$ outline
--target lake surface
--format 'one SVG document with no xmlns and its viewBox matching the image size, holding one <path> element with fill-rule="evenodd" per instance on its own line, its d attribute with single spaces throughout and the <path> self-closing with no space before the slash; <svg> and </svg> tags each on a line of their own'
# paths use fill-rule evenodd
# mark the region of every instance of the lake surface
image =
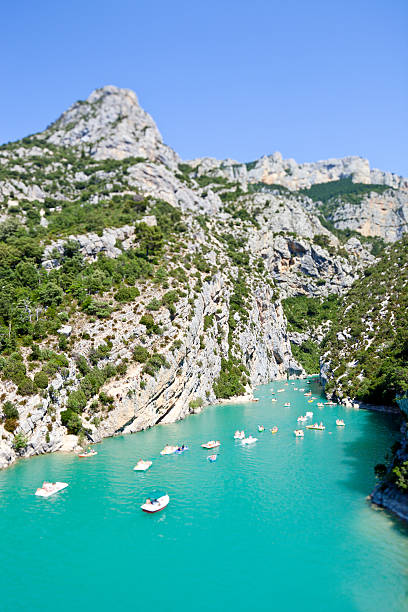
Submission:
<svg viewBox="0 0 408 612">
<path fill-rule="evenodd" d="M 402 524 L 385 513 L 372 510 L 365 499 L 375 483 L 373 465 L 382 462 L 395 437 L 395 429 L 389 416 L 335 406 L 318 409 L 319 387 L 310 385 L 318 399 L 311 404 L 295 387 L 309 387 L 303 381 L 283 387 L 282 381 L 257 388 L 258 403 L 211 407 L 176 424 L 159 426 L 142 433 L 106 440 L 96 447 L 99 455 L 86 459 L 57 454 L 22 460 L 0 474 L 1 567 L 0 576 L 0 612 L 67 611 L 82 609 L 97 611 L 180 609 L 215 612 L 233 610 L 400 612 L 408 608 L 408 532 Z M 166 490 L 172 499 L 166 510 L 151 516 L 140 511 L 139 506 L 154 489 Z M 293 437 L 297 417 L 311 409 L 326 431 L 305 431 L 304 440 Z M 44 480 L 69 482 L 69 487 L 47 500 L 33 496 Z M 218 460 L 212 464 L 200 444 L 210 439 L 221 439 Z M 187 443 L 191 449 L 183 454 L 161 457 L 159 453 L 166 443 Z M 237 427 L 258 437 L 258 443 L 246 448 L 232 439 Z M 153 465 L 146 474 L 131 471 L 138 458 L 153 459 Z M 286 392 L 276 394 L 277 402 L 271 403 L 271 390 L 284 387 Z M 346 428 L 335 427 L 336 417 L 345 419 Z M 275 436 L 268 431 L 274 424 L 280 428 Z M 268 428 L 262 433 L 257 432 L 258 423 Z M 291 408 L 282 407 L 289 400 Z"/>
</svg>

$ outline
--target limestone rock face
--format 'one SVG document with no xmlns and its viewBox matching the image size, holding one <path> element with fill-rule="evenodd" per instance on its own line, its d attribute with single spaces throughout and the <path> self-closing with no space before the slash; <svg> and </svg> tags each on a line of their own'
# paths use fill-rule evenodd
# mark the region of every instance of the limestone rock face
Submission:
<svg viewBox="0 0 408 612">
<path fill-rule="evenodd" d="M 170 167 L 176 167 L 179 158 L 171 148 L 164 145 L 159 131 L 151 116 L 141 108 L 136 95 L 133 91 L 112 86 L 107 86 L 93 91 L 86 101 L 76 102 L 44 133 L 44 137 L 52 144 L 68 147 L 78 147 L 97 159 L 122 159 L 128 157 L 141 157 L 154 161 L 160 162 Z"/>
<path fill-rule="evenodd" d="M 408 228 L 408 192 L 388 190 L 382 194 L 373 192 L 364 197 L 360 204 L 352 204 L 344 201 L 330 216 L 330 220 L 337 229 L 350 229 L 358 231 L 364 236 L 377 236 L 381 237 L 388 242 L 393 242 L 401 238 Z"/>
</svg>

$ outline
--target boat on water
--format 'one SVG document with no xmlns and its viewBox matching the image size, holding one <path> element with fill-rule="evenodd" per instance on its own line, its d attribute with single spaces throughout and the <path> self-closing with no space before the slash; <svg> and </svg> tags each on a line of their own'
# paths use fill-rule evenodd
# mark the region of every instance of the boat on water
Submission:
<svg viewBox="0 0 408 612">
<path fill-rule="evenodd" d="M 304 393 L 304 396 L 307 397 L 311 397 L 312 393 L 311 395 L 311 392 L 308 392 Z"/>
<path fill-rule="evenodd" d="M 313 418 L 313 412 L 309 411 L 308 410 L 305 414 L 306 417 L 309 418 Z"/>
<path fill-rule="evenodd" d="M 94 456 L 98 454 L 94 449 L 90 448 L 86 449 L 88 450 L 82 452 L 77 455 L 80 458 L 84 458 Z"/>
<path fill-rule="evenodd" d="M 259 432 L 263 432 L 265 428 L 263 427 L 265 426 L 259 425 L 258 426 L 258 430 Z"/>
<path fill-rule="evenodd" d="M 299 430 L 294 430 L 294 433 L 295 437 L 302 438 L 304 437 L 304 433 L 302 429 L 297 429 Z"/>
<path fill-rule="evenodd" d="M 273 426 L 275 427 L 271 428 L 271 430 L 270 430 L 272 434 L 274 434 L 278 432 L 278 428 L 277 426 Z"/>
<path fill-rule="evenodd" d="M 44 497 L 46 498 L 68 487 L 68 484 L 63 482 L 53 482 L 55 483 L 44 481 L 42 487 L 38 488 L 35 493 L 36 496 Z"/>
<path fill-rule="evenodd" d="M 300 388 L 298 389 L 300 392 L 304 392 L 306 390 L 304 388 Z"/>
<path fill-rule="evenodd" d="M 220 441 L 216 440 L 218 441 L 211 440 L 206 443 L 202 444 L 201 447 L 207 449 L 211 449 L 216 448 L 220 446 Z"/>
<path fill-rule="evenodd" d="M 151 498 L 146 499 L 145 503 L 141 505 L 141 509 L 145 512 L 150 513 L 154 513 L 163 510 L 168 504 L 170 500 L 169 496 L 166 494 L 162 496 L 155 499 L 149 499 Z"/>
<path fill-rule="evenodd" d="M 290 407 L 291 406 L 290 402 L 286 402 L 284 405 L 284 407 Z"/>
<path fill-rule="evenodd" d="M 242 444 L 248 445 L 256 442 L 257 440 L 257 438 L 256 438 L 251 435 L 242 440 Z"/>
<path fill-rule="evenodd" d="M 275 402 L 278 400 L 276 398 L 271 398 L 273 399 L 270 401 Z"/>
<path fill-rule="evenodd" d="M 285 391 L 285 389 L 278 389 L 278 391 L 276 392 L 280 393 Z"/>
<path fill-rule="evenodd" d="M 181 454 L 190 449 L 189 448 L 189 447 L 183 444 L 176 449 L 175 454 Z"/>
<path fill-rule="evenodd" d="M 299 416 L 297 419 L 298 422 L 306 422 L 308 418 L 307 416 Z"/>
<path fill-rule="evenodd" d="M 309 403 L 313 403 L 314 400 L 313 399 L 309 399 L 308 402 Z"/>
<path fill-rule="evenodd" d="M 298 390 L 298 388 L 296 387 L 294 387 L 294 390 Z"/>
<path fill-rule="evenodd" d="M 306 427 L 307 429 L 318 430 L 325 430 L 325 425 L 324 427 L 323 423 L 317 424 L 319 423 L 313 423 L 315 424 L 307 425 Z"/>
<path fill-rule="evenodd" d="M 234 439 L 236 439 L 241 440 L 245 438 L 245 434 L 244 430 L 238 431 L 240 430 L 237 430 L 234 435 Z"/>
<path fill-rule="evenodd" d="M 342 419 L 336 419 L 336 426 L 344 427 L 345 425 L 344 420 Z"/>
<path fill-rule="evenodd" d="M 150 468 L 151 464 L 152 466 L 152 461 L 147 461 L 140 459 L 142 460 L 139 460 L 133 469 L 135 471 L 145 471 Z"/>
<path fill-rule="evenodd" d="M 174 454 L 178 448 L 177 446 L 168 445 L 167 444 L 161 452 L 160 450 L 160 455 L 167 455 Z"/>
<path fill-rule="evenodd" d="M 336 403 L 331 401 L 327 401 L 329 402 L 325 402 L 325 405 L 334 406 L 336 405 Z"/>
<path fill-rule="evenodd" d="M 213 462 L 215 462 L 217 460 L 217 456 L 218 455 L 214 454 L 212 455 L 211 455 L 207 457 L 208 461 Z"/>
<path fill-rule="evenodd" d="M 324 404 L 322 402 L 318 402 L 317 405 L 319 407 L 324 407 Z"/>
</svg>

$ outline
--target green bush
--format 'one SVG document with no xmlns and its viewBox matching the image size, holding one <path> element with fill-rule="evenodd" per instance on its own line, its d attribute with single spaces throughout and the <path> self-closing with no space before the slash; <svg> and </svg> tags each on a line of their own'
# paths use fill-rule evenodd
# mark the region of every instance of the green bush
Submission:
<svg viewBox="0 0 408 612">
<path fill-rule="evenodd" d="M 137 362 L 141 363 L 145 363 L 148 359 L 150 354 L 147 348 L 144 347 L 140 345 L 136 345 L 133 351 L 133 359 Z"/>
<path fill-rule="evenodd" d="M 48 387 L 49 381 L 48 377 L 46 373 L 42 371 L 39 372 L 34 375 L 34 381 L 35 383 L 40 389 L 44 389 Z"/>
<path fill-rule="evenodd" d="M 18 425 L 18 419 L 14 418 L 9 418 L 5 420 L 4 426 L 5 430 L 11 433 L 14 432 Z"/>
<path fill-rule="evenodd" d="M 140 296 L 140 292 L 136 287 L 122 286 L 115 294 L 115 299 L 119 302 L 123 303 L 127 303 L 132 301 L 138 296 Z"/>
<path fill-rule="evenodd" d="M 153 353 L 149 358 L 145 364 L 144 369 L 143 367 L 143 372 L 150 375 L 150 376 L 154 376 L 156 372 L 157 372 L 163 367 L 168 368 L 169 365 L 163 355 L 157 353 Z"/>
<path fill-rule="evenodd" d="M 12 402 L 8 401 L 6 401 L 3 406 L 2 408 L 4 416 L 7 419 L 18 419 L 19 417 L 19 412 L 17 408 Z"/>
<path fill-rule="evenodd" d="M 82 422 L 78 414 L 74 411 L 68 409 L 61 412 L 61 421 L 62 425 L 66 427 L 69 434 L 78 435 L 82 430 Z"/>
<path fill-rule="evenodd" d="M 70 412 L 82 412 L 86 406 L 87 402 L 87 398 L 85 394 L 82 389 L 80 389 L 70 393 L 68 397 L 67 403 L 67 407 Z"/>
</svg>

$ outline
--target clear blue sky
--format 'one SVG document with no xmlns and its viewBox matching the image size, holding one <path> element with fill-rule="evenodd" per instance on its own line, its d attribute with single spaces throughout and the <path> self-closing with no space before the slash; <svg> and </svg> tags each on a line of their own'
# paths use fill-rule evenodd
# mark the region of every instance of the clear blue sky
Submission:
<svg viewBox="0 0 408 612">
<path fill-rule="evenodd" d="M 9 1 L 2 2 L 0 129 L 0 142 L 6 142 L 43 129 L 75 100 L 86 98 L 94 88 L 110 84 L 135 90 L 143 107 L 152 114 L 165 140 L 185 159 L 206 155 L 248 161 L 278 150 L 300 162 L 350 155 L 369 157 L 372 166 L 408 175 L 408 0 L 255 0 L 244 2 L 240 0 L 196 1 L 129 0 Z"/>
</svg>

